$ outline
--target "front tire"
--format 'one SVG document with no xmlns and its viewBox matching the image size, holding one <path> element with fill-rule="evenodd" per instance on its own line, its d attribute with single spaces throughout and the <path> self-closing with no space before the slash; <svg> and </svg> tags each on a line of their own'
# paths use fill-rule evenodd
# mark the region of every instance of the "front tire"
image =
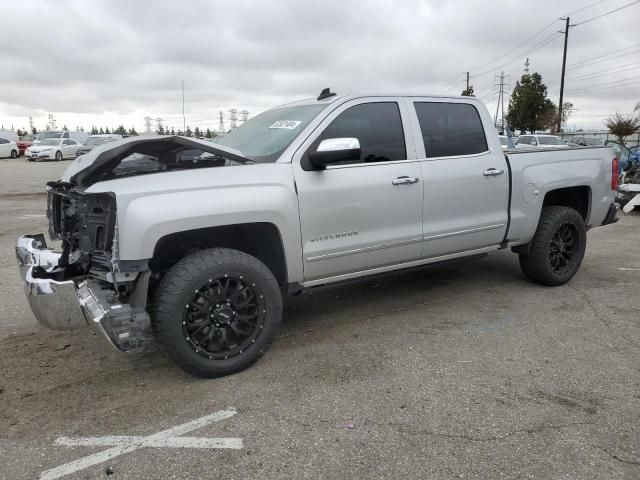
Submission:
<svg viewBox="0 0 640 480">
<path fill-rule="evenodd" d="M 538 226 L 531 243 L 530 254 L 520 254 L 519 259 L 521 268 L 527 278 L 542 285 L 555 286 L 567 283 L 577 272 L 583 259 L 586 247 L 586 230 L 583 218 L 577 211 L 571 208 L 562 206 L 545 206 L 542 210 Z"/>
<path fill-rule="evenodd" d="M 16 150 L 12 150 L 10 155 L 12 159 L 16 159 L 18 156 L 18 152 Z"/>
<path fill-rule="evenodd" d="M 172 360 L 185 371 L 196 376 L 210 378 L 232 374 L 247 368 L 257 361 L 269 347 L 282 318 L 282 296 L 277 280 L 269 269 L 256 258 L 239 251 L 220 248 L 212 248 L 193 253 L 177 262 L 163 277 L 154 294 L 151 309 L 152 327 L 161 346 Z"/>
<path fill-rule="evenodd" d="M 63 157 L 62 152 L 58 151 L 57 151 L 55 155 L 55 160 L 58 161 L 62 161 L 63 159 Z"/>
</svg>

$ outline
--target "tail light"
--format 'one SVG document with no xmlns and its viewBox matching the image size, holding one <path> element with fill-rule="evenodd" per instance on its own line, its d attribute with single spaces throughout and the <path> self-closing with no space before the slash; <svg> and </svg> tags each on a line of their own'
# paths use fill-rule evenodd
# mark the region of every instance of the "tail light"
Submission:
<svg viewBox="0 0 640 480">
<path fill-rule="evenodd" d="M 611 173 L 612 174 L 611 179 L 611 189 L 617 191 L 619 186 L 619 173 L 618 175 L 619 167 L 619 159 L 615 156 L 612 160 Z"/>
</svg>

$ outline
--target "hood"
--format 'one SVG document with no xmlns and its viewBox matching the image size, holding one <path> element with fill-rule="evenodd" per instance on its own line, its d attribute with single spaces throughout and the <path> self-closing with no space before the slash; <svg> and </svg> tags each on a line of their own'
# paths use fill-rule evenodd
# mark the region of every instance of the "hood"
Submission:
<svg viewBox="0 0 640 480">
<path fill-rule="evenodd" d="M 157 157 L 160 162 L 181 150 L 195 149 L 231 160 L 244 163 L 253 161 L 242 156 L 241 152 L 231 148 L 215 144 L 210 142 L 192 138 L 175 136 L 154 136 L 131 137 L 121 140 L 104 144 L 93 148 L 87 153 L 75 159 L 68 167 L 62 175 L 61 181 L 81 186 L 88 186 L 95 182 L 99 176 L 112 170 L 124 159 L 134 154 L 148 155 L 153 157 Z"/>
<path fill-rule="evenodd" d="M 56 145 L 31 145 L 31 146 L 27 148 L 32 152 L 38 152 L 47 150 L 54 149 L 58 146 Z"/>
</svg>

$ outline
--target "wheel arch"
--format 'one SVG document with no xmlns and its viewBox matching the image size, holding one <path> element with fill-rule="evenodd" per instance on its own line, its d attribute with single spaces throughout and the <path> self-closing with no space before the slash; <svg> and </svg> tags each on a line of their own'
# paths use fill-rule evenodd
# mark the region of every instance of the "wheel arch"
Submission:
<svg viewBox="0 0 640 480">
<path fill-rule="evenodd" d="M 591 214 L 592 192 L 591 187 L 587 185 L 580 185 L 578 186 L 564 187 L 547 191 L 540 206 L 536 223 L 536 227 L 540 220 L 542 213 L 544 207 L 553 205 L 571 207 L 580 214 L 586 225 Z M 529 255 L 531 251 L 531 240 L 524 244 L 512 247 L 512 252 L 520 254 Z"/>
<path fill-rule="evenodd" d="M 253 222 L 249 223 L 221 225 L 171 233 L 160 238 L 155 245 L 149 266 L 152 271 L 161 273 L 165 271 L 182 258 L 201 249 L 210 248 L 226 248 L 238 250 L 256 258 L 266 265 L 276 278 L 283 291 L 288 286 L 288 270 L 284 247 L 281 233 L 275 224 L 268 222 Z"/>
</svg>

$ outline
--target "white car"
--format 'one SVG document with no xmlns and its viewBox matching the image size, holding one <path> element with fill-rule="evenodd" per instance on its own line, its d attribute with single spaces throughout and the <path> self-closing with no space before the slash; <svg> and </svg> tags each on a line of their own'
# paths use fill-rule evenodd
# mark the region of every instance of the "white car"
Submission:
<svg viewBox="0 0 640 480">
<path fill-rule="evenodd" d="M 515 142 L 516 148 L 538 148 L 542 149 L 549 148 L 567 148 L 568 146 L 566 142 L 562 138 L 553 135 L 535 134 L 530 135 L 520 135 Z"/>
<path fill-rule="evenodd" d="M 9 140 L 4 138 L 0 138 L 0 158 L 7 158 L 5 157 L 17 158 L 19 155 L 19 148 L 16 142 L 12 140 Z"/>
<path fill-rule="evenodd" d="M 81 147 L 81 143 L 68 138 L 54 138 L 42 140 L 38 145 L 33 145 L 25 150 L 25 156 L 29 161 L 46 160 L 53 159 L 58 161 L 67 158 L 75 158 L 77 150 Z"/>
</svg>

